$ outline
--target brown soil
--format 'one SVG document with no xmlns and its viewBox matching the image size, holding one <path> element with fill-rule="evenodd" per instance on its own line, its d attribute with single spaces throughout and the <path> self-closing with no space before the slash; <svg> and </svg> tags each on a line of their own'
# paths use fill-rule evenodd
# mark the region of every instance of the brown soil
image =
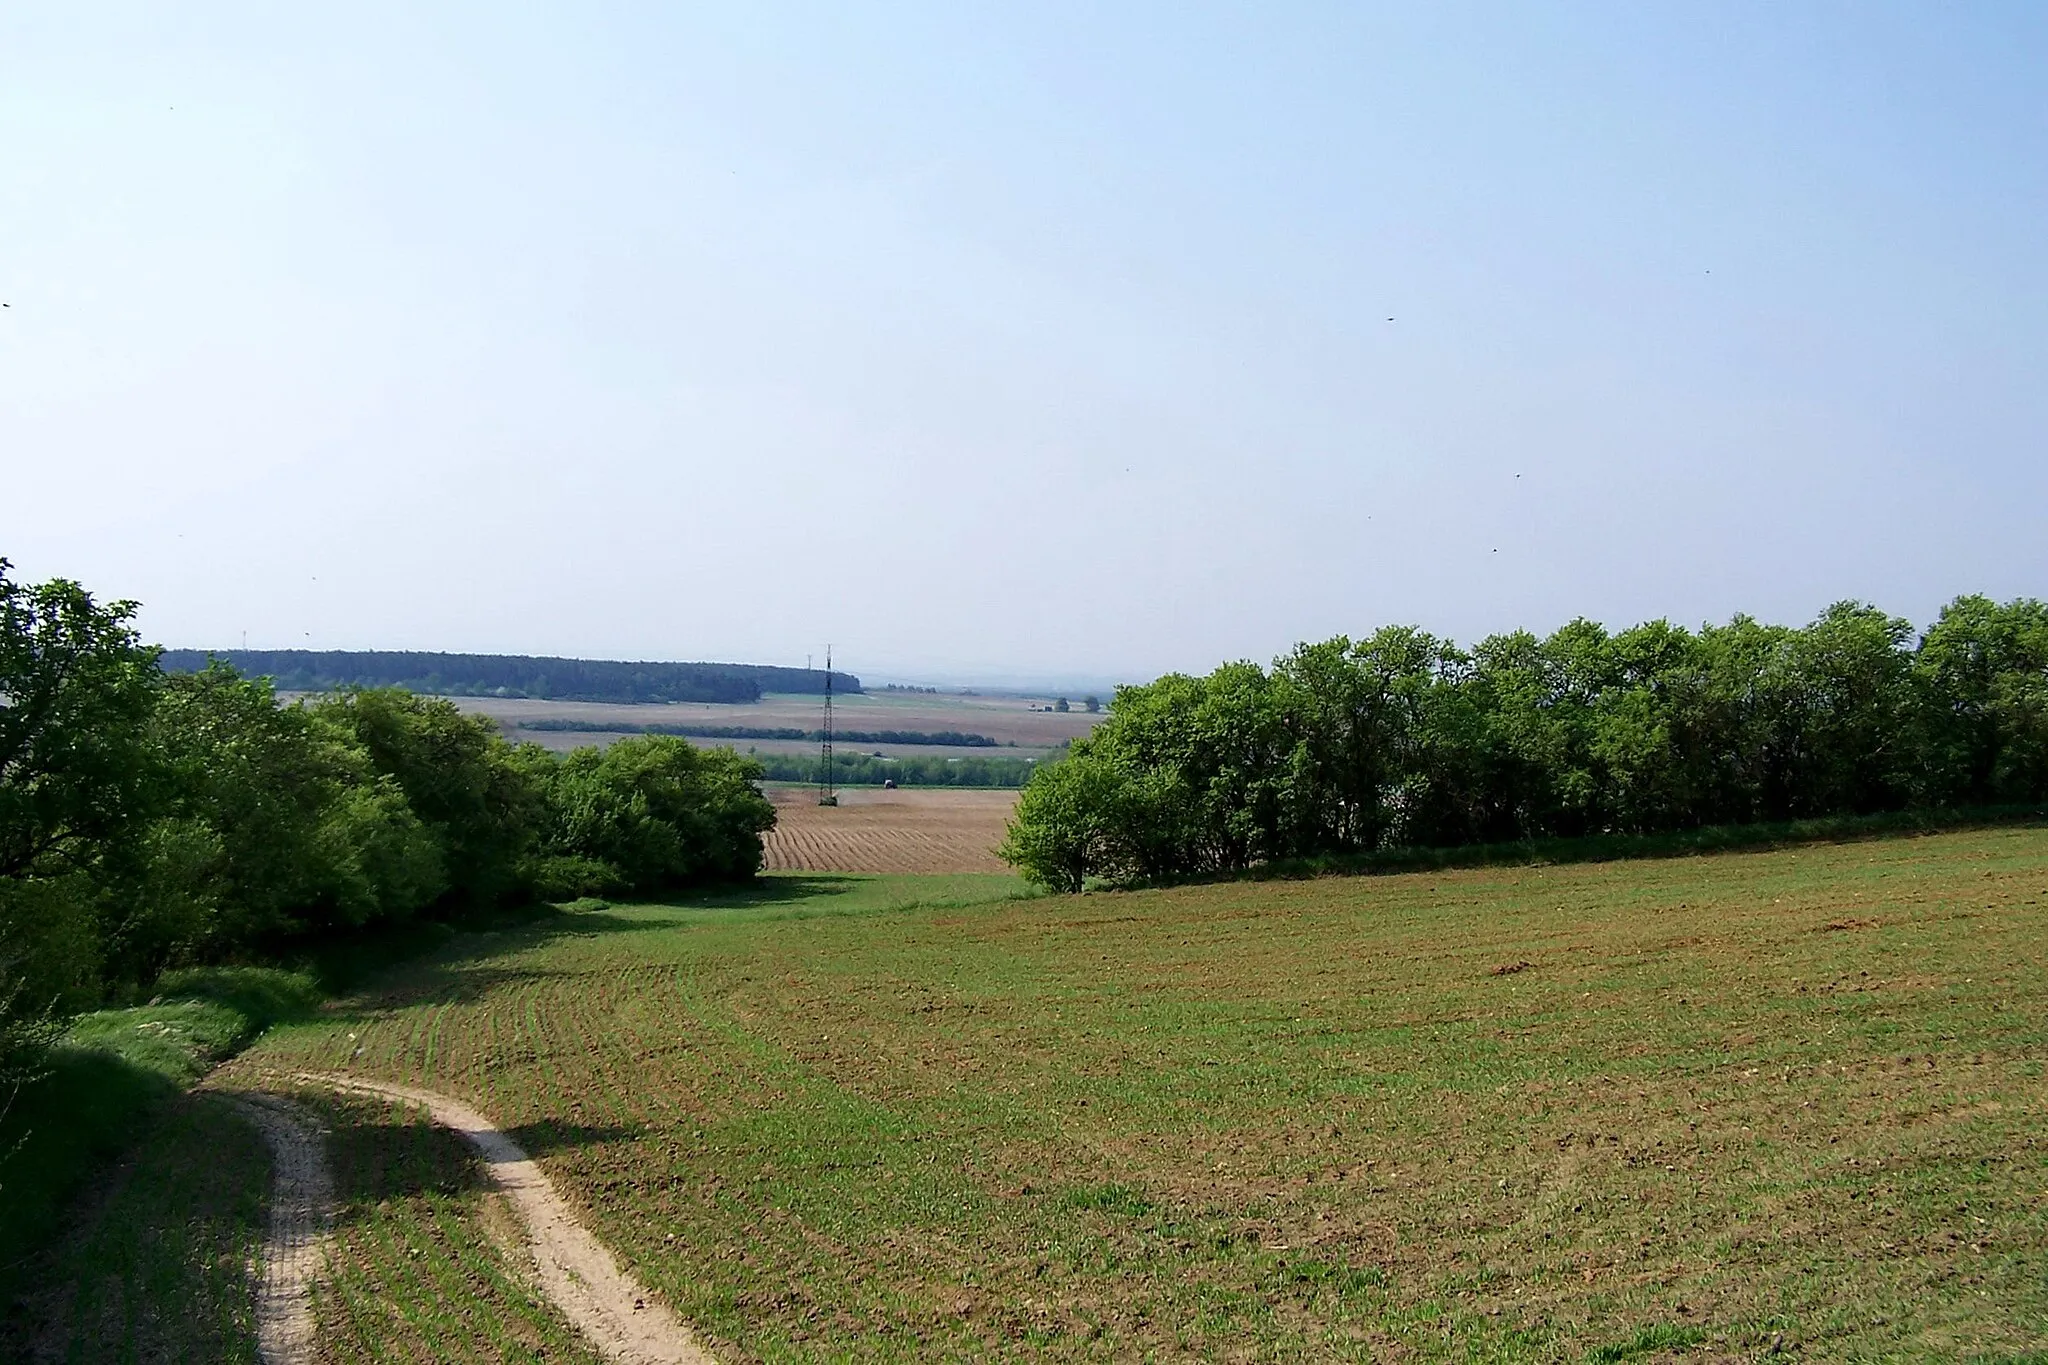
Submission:
<svg viewBox="0 0 2048 1365">
<path fill-rule="evenodd" d="M 949 789 L 842 790 L 837 807 L 819 807 L 812 788 L 771 789 L 779 823 L 765 840 L 766 869 L 774 871 L 912 873 L 1003 872 L 1010 869 L 994 854 L 1017 798 L 1017 792 Z"/>
<path fill-rule="evenodd" d="M 1027 752 L 1049 748 L 1089 733 L 1105 716 L 1076 709 L 1063 713 L 1035 708 L 1046 704 L 1025 699 L 915 696 L 869 693 L 835 698 L 836 727 L 843 731 L 959 731 L 990 736 L 1004 749 L 975 751 L 984 755 L 1001 754 L 1012 744 Z M 751 704 L 617 704 L 490 698 L 453 698 L 462 710 L 491 715 L 510 729 L 535 719 L 571 719 L 586 723 L 671 724 L 817 729 L 822 719 L 822 697 L 775 694 Z M 538 739 L 543 732 L 526 732 L 522 737 Z"/>
</svg>

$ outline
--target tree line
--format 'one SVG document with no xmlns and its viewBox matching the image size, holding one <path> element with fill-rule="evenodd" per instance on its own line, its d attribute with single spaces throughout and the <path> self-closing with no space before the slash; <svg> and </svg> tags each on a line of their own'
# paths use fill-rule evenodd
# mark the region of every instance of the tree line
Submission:
<svg viewBox="0 0 2048 1365">
<path fill-rule="evenodd" d="M 248 676 L 268 676 L 285 692 L 322 692 L 351 687 L 396 687 L 431 695 L 505 697 L 617 703 L 755 703 L 767 692 L 818 694 L 826 689 L 824 670 L 741 664 L 643 662 L 399 651 L 203 650 L 162 650 L 160 664 L 168 672 L 196 672 L 218 658 Z M 830 677 L 834 692 L 861 693 L 860 678 L 835 670 Z"/>
<path fill-rule="evenodd" d="M 168 672 L 132 627 L 133 602 L 102 603 L 68 580 L 23 585 L 0 558 L 0 1079 L 19 1073 L 64 1015 L 145 987 L 170 966 L 272 958 L 314 939 L 420 917 L 447 917 L 512 902 L 617 893 L 639 894 L 754 876 L 774 811 L 758 790 L 759 766 L 727 749 L 699 749 L 675 737 L 644 736 L 558 758 L 536 745 L 506 743 L 488 719 L 462 714 L 452 703 L 391 688 L 347 688 L 281 706 L 272 683 L 216 660 L 195 671 Z"/>
<path fill-rule="evenodd" d="M 1866 604 L 1841 602 L 1801 629 L 1765 624 L 1745 616 L 1694 631 L 1659 620 L 1617 632 L 1581 619 L 1542 639 L 1524 630 L 1490 637 L 1468 651 L 1411 626 L 1299 646 L 1268 669 L 1249 662 L 1225 664 L 1203 678 L 1176 674 L 1116 691 L 1107 720 L 1025 787 L 1003 853 L 1034 882 L 1072 892 L 1092 878 L 1118 884 L 1231 873 L 1287 860 L 1552 837 L 1658 833 L 1829 816 L 2048 801 L 2048 604 L 1970 596 L 1954 600 L 1924 633 Z"/>
<path fill-rule="evenodd" d="M 894 780 L 899 786 L 945 786 L 987 788 L 1019 788 L 1041 764 L 1027 758 L 974 756 L 954 759 L 932 756 L 907 756 L 887 758 L 855 753 L 840 753 L 833 756 L 832 781 L 849 786 L 874 785 Z M 822 770 L 817 755 L 750 754 L 746 757 L 759 765 L 768 780 L 795 782 L 817 782 Z"/>
<path fill-rule="evenodd" d="M 638 734 L 662 734 L 703 738 L 752 740 L 819 741 L 824 737 L 823 729 L 718 725 L 686 723 L 630 723 L 547 717 L 517 721 L 517 729 L 540 732 Z M 1001 747 L 992 736 L 958 731 L 834 730 L 834 739 L 848 743 L 881 743 L 912 746 Z"/>
</svg>

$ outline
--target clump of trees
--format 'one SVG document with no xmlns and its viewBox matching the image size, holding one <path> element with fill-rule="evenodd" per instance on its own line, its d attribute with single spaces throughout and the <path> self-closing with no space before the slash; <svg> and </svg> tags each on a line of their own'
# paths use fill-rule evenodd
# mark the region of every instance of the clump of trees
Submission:
<svg viewBox="0 0 2048 1365">
<path fill-rule="evenodd" d="M 348 689 L 280 706 L 270 679 L 245 677 L 219 660 L 194 672 L 166 673 L 132 627 L 133 602 L 99 603 L 74 582 L 18 583 L 0 558 L 0 1081 L 22 1070 L 64 1015 L 149 983 L 168 967 L 270 957 L 322 937 L 416 917 L 450 915 L 524 900 L 615 893 L 644 894 L 755 875 L 774 810 L 756 787 L 760 767 L 728 750 L 700 751 L 679 738 L 647 735 L 559 760 L 537 746 L 507 744 L 488 720 L 398 689 Z"/>
<path fill-rule="evenodd" d="M 1716 826 L 1878 812 L 2048 802 L 2048 603 L 1960 597 L 1917 640 L 1909 623 L 1861 603 L 1840 603 L 1798 630 L 1741 618 L 1694 632 L 1659 620 L 1615 633 L 1581 619 L 1542 639 L 1525 631 L 1490 637 L 1468 651 L 1410 626 L 1301 646 L 1268 669 L 1247 662 L 1117 690 L 1107 720 L 1026 786 L 1002 853 L 1034 882 L 1072 892 L 1092 877 L 1116 884 L 1237 872 L 1271 862 L 1398 849 L 1603 834 L 1652 834 Z"/>
</svg>

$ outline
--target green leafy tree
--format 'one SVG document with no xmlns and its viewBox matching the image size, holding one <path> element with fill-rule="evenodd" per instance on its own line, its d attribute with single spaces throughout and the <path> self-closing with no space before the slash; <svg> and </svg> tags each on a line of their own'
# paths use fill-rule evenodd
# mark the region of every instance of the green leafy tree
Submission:
<svg viewBox="0 0 2048 1365">
<path fill-rule="evenodd" d="M 46 1039 L 50 1013 L 84 1004 L 96 988 L 101 958 L 99 884 L 110 853 L 131 845 L 146 822 L 158 786 L 146 737 L 159 681 L 155 651 L 141 644 L 129 623 L 136 607 L 128 601 L 101 603 L 68 579 L 26 585 L 11 578 L 9 562 L 0 558 L 0 1083 L 17 1074 Z"/>
<path fill-rule="evenodd" d="M 585 860 L 583 866 L 606 869 L 617 888 L 640 895 L 696 885 L 746 880 L 759 872 L 763 856 L 761 835 L 774 825 L 774 808 L 758 790 L 759 766 L 728 749 L 700 749 L 678 738 L 638 735 L 599 749 L 579 749 L 562 760 L 550 783 L 551 829 L 541 852 L 549 857 Z"/>
<path fill-rule="evenodd" d="M 174 796 L 145 849 L 146 861 L 126 901 L 138 908 L 113 936 L 137 981 L 176 959 L 217 959 L 306 934 L 414 915 L 442 893 L 447 883 L 443 851 L 396 781 L 380 772 L 351 730 L 304 706 L 280 707 L 267 680 L 242 678 L 222 663 L 167 679 L 152 725 Z"/>
<path fill-rule="evenodd" d="M 1921 696 L 1924 771 L 1919 785 L 1927 799 L 1955 804 L 2036 801 L 2048 796 L 2048 603 L 2024 598 L 2002 606 L 1982 596 L 1967 596 L 1950 603 L 1927 633 L 1914 664 Z"/>
<path fill-rule="evenodd" d="M 425 698 L 394 688 L 348 690 L 321 700 L 312 709 L 319 720 L 350 735 L 365 752 L 376 771 L 395 781 L 412 810 L 439 841 L 450 900 L 485 907 L 514 897 L 522 891 L 521 871 L 535 844 L 543 818 L 543 787 L 530 764 L 518 761 L 489 718 L 468 715 L 444 698 Z"/>
<path fill-rule="evenodd" d="M 1084 748 L 1070 758 L 1039 771 L 1023 789 L 999 854 L 1033 883 L 1061 893 L 1080 892 L 1090 877 L 1124 878 L 1135 872 L 1129 844 L 1131 812 L 1126 808 L 1132 798 L 1128 773 L 1110 760 Z"/>
</svg>

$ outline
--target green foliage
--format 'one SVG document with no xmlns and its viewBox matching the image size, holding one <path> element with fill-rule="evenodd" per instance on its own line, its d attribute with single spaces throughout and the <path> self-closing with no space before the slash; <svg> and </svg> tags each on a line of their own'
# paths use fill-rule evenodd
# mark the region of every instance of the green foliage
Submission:
<svg viewBox="0 0 2048 1365">
<path fill-rule="evenodd" d="M 563 765 L 541 748 L 506 744 L 489 721 L 397 689 L 359 689 L 282 706 L 269 678 L 247 678 L 219 659 L 167 674 L 130 627 L 133 603 L 100 604 L 75 583 L 17 584 L 0 559 L 0 1105 L 39 1069 L 65 1019 L 101 1003 L 130 999 L 167 970 L 297 956 L 344 938 L 386 934 L 423 916 L 463 916 L 532 900 L 751 877 L 773 812 L 754 786 L 760 770 L 729 753 L 701 756 L 675 739 L 631 743 Z"/>
<path fill-rule="evenodd" d="M 446 699 L 421 697 L 395 689 L 347 691 L 322 700 L 313 707 L 314 716 L 349 735 L 362 746 L 375 770 L 395 782 L 408 804 L 437 840 L 445 862 L 448 895 L 464 905 L 485 906 L 501 903 L 520 889 L 520 869 L 545 821 L 544 782 L 531 763 L 516 756 L 488 718 L 464 714 Z"/>
<path fill-rule="evenodd" d="M 125 832 L 147 800 L 149 775 L 144 740 L 158 679 L 154 651 L 141 645 L 129 623 L 136 605 L 127 601 L 101 605 L 76 584 L 63 579 L 27 586 L 8 579 L 9 562 L 0 558 L 0 877 L 50 875 L 92 866 L 102 843 Z"/>
<path fill-rule="evenodd" d="M 1144 869 L 1132 841 L 1142 815 L 1132 794 L 1144 779 L 1133 779 L 1111 760 L 1085 750 L 1066 761 L 1048 767 L 1026 786 L 999 854 L 1035 883 L 1057 892 L 1079 892 L 1089 874 L 1135 877 Z"/>
<path fill-rule="evenodd" d="M 1916 644 L 1909 624 L 1858 603 L 1839 603 L 1802 630 L 1765 626 L 1745 617 L 1692 632 L 1659 620 L 1616 633 L 1579 620 L 1542 639 L 1523 631 L 1489 638 L 1469 652 L 1408 626 L 1301 646 L 1268 670 L 1237 662 L 1201 678 L 1175 675 L 1118 691 L 1108 720 L 1025 787 L 1004 855 L 1043 886 L 1076 891 L 1091 877 L 1114 883 L 1219 875 L 1287 862 L 1510 841 L 1656 836 L 1705 828 L 2048 800 L 2048 605 L 1960 598 Z"/>
<path fill-rule="evenodd" d="M 109 951 L 118 955 L 125 979 L 142 981 L 177 960 L 213 961 L 304 934 L 410 916 L 444 892 L 447 850 L 410 806 L 400 783 L 377 769 L 368 750 L 348 730 L 301 706 L 279 707 L 267 681 L 244 679 L 219 663 L 201 672 L 165 678 L 153 727 L 168 796 L 122 888 L 128 911 L 107 933 Z"/>
<path fill-rule="evenodd" d="M 573 888 L 577 894 L 600 894 L 609 889 L 638 893 L 751 878 L 759 871 L 762 857 L 761 835 L 774 824 L 774 810 L 755 784 L 762 773 L 758 765 L 726 749 L 701 749 L 673 736 L 639 736 L 599 749 L 581 749 L 567 756 L 552 775 L 550 799 L 557 816 L 542 851 L 546 857 L 582 859 L 613 870 L 611 886 L 582 883 Z"/>
<path fill-rule="evenodd" d="M 158 677 L 154 651 L 141 645 L 130 624 L 134 603 L 99 604 L 77 584 L 64 580 L 26 586 L 9 578 L 9 562 L 0 558 L 0 1102 L 33 1070 L 57 1015 L 89 1002 L 98 984 L 100 948 L 93 921 L 100 904 L 99 884 L 108 849 L 133 839 L 146 816 L 154 788 L 147 733 Z"/>
</svg>

